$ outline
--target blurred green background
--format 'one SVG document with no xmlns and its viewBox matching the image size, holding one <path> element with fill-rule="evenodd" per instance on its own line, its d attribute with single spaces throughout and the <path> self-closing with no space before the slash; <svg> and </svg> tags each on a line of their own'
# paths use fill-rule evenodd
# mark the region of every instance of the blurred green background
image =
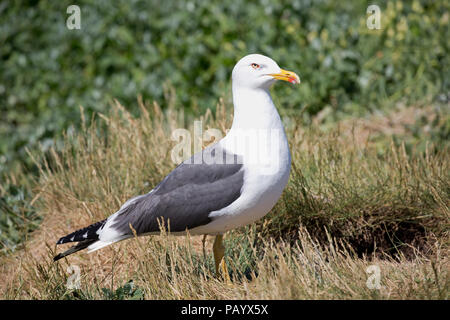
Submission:
<svg viewBox="0 0 450 320">
<path fill-rule="evenodd" d="M 373 1 L 292 0 L 228 1 L 215 0 L 193 1 L 76 1 L 81 9 L 81 30 L 70 30 L 66 27 L 67 9 L 74 1 L 1 1 L 0 9 L 0 173 L 17 163 L 29 162 L 24 147 L 34 148 L 39 142 L 45 150 L 64 129 L 79 125 L 79 104 L 89 112 L 106 110 L 114 97 L 132 110 L 137 108 L 136 97 L 141 94 L 145 100 L 156 100 L 164 105 L 164 94 L 173 87 L 180 107 L 192 110 L 214 108 L 220 96 L 229 97 L 230 73 L 236 61 L 248 53 L 258 52 L 273 57 L 281 66 L 299 73 L 303 81 L 301 87 L 278 86 L 274 93 L 278 105 L 294 112 L 307 105 L 307 115 L 315 114 L 327 106 L 340 114 L 362 114 L 368 111 L 391 107 L 393 103 L 424 104 L 437 99 L 447 102 L 449 89 L 449 1 L 378 1 L 381 11 L 381 30 L 368 30 L 366 9 Z"/>
<path fill-rule="evenodd" d="M 397 104 L 420 106 L 435 104 L 448 108 L 450 86 L 449 73 L 449 1 L 413 1 L 251 0 L 131 1 L 1 1 L 0 8 L 0 180 L 13 171 L 35 172 L 25 148 L 47 150 L 56 143 L 64 130 L 77 130 L 80 124 L 80 105 L 84 107 L 87 117 L 95 111 L 106 113 L 114 97 L 137 114 L 137 96 L 141 95 L 146 100 L 156 100 L 164 107 L 169 92 L 175 92 L 178 107 L 195 114 L 214 107 L 220 97 L 230 99 L 230 77 L 233 66 L 244 55 L 257 52 L 270 56 L 282 67 L 297 72 L 303 81 L 300 87 L 276 86 L 273 95 L 284 114 L 295 113 L 305 108 L 303 118 L 306 123 L 321 110 L 329 108 L 329 118 L 336 120 L 348 116 L 358 116 L 391 108 Z M 15 204 L 30 197 L 31 191 L 8 179 L 9 183 L 0 183 L 0 211 L 15 213 Z M 366 25 L 368 4 L 378 4 L 381 10 L 381 30 L 369 30 Z M 70 30 L 66 27 L 67 7 L 76 3 L 81 9 L 81 30 Z M 448 139 L 450 123 L 444 121 L 444 126 L 437 129 L 441 140 Z M 15 224 L 4 220 L 5 214 L 0 220 L 6 230 Z"/>
</svg>

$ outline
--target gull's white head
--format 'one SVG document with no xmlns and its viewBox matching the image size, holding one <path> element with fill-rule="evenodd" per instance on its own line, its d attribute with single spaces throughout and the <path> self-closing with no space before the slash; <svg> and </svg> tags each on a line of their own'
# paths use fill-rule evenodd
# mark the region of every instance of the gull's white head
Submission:
<svg viewBox="0 0 450 320">
<path fill-rule="evenodd" d="M 235 66 L 232 73 L 232 78 L 233 86 L 245 87 L 255 89 L 259 88 L 268 89 L 277 80 L 281 80 L 288 81 L 294 84 L 300 83 L 299 77 L 293 72 L 281 69 L 276 62 L 272 59 L 263 55 L 257 54 L 251 54 L 242 58 Z"/>
</svg>

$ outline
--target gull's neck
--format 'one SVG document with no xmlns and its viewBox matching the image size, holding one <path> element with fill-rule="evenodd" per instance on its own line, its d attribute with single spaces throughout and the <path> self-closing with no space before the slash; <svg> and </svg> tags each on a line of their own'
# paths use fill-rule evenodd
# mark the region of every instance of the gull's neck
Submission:
<svg viewBox="0 0 450 320">
<path fill-rule="evenodd" d="M 230 131 L 252 129 L 268 129 L 266 130 L 275 129 L 279 129 L 283 128 L 280 117 L 272 100 L 270 93 L 268 89 L 252 89 L 234 86 L 233 87 L 233 91 L 234 117 L 232 126 Z"/>
<path fill-rule="evenodd" d="M 234 117 L 232 126 L 226 137 L 220 141 L 224 148 L 228 151 L 242 156 L 243 161 L 256 171 L 256 176 L 265 175 L 276 175 L 279 177 L 285 177 L 287 182 L 290 165 L 290 156 L 289 147 L 285 132 L 279 115 L 268 90 L 262 89 L 250 89 L 238 87 L 233 87 Z"/>
</svg>

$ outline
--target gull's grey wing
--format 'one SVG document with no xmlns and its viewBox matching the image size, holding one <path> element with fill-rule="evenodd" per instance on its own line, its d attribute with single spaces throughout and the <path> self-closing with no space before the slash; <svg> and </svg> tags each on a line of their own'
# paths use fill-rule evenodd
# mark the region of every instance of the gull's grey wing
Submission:
<svg viewBox="0 0 450 320">
<path fill-rule="evenodd" d="M 233 154 L 227 153 L 216 144 L 200 152 L 178 166 L 150 193 L 135 198 L 118 213 L 111 227 L 123 234 L 131 234 L 130 225 L 136 230 L 137 234 L 142 234 L 159 231 L 159 224 L 163 218 L 164 226 L 172 232 L 183 231 L 207 224 L 211 221 L 209 214 L 213 211 L 219 210 L 229 205 L 239 198 L 244 181 L 244 172 L 241 158 Z"/>
</svg>

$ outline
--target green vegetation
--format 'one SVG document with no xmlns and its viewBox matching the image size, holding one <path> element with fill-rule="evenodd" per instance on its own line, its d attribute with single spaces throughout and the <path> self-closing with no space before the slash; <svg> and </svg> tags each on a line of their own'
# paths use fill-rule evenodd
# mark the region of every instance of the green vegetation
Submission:
<svg viewBox="0 0 450 320">
<path fill-rule="evenodd" d="M 370 1 L 308 1 L 300 0 L 222 1 L 218 0 L 178 1 L 114 1 L 105 1 L 78 1 L 81 11 L 81 30 L 66 29 L 67 9 L 71 1 L 5 1 L 0 7 L 0 171 L 9 170 L 16 160 L 32 165 L 25 152 L 25 147 L 34 148 L 39 142 L 45 151 L 54 143 L 53 137 L 60 136 L 63 129 L 80 127 L 78 105 L 83 106 L 89 114 L 93 111 L 106 112 L 110 99 L 117 99 L 126 106 L 133 106 L 137 96 L 161 102 L 171 88 L 176 88 L 177 105 L 194 113 L 215 107 L 219 96 L 229 97 L 229 80 L 232 67 L 239 58 L 249 53 L 258 52 L 271 56 L 282 66 L 297 71 L 304 82 L 298 90 L 287 86 L 278 88 L 275 94 L 278 104 L 293 113 L 307 105 L 306 118 L 329 106 L 336 114 L 364 114 L 368 111 L 390 108 L 397 102 L 416 105 L 441 100 L 447 103 L 449 87 L 449 1 L 380 1 L 382 30 L 368 30 L 366 26 L 366 9 Z"/>
<path fill-rule="evenodd" d="M 81 9 L 81 30 L 66 29 L 68 1 L 7 1 L 0 3 L 0 267 L 2 296 L 12 298 L 84 299 L 199 298 L 378 298 L 385 299 L 422 298 L 449 299 L 448 242 L 450 195 L 450 112 L 449 1 L 378 1 L 381 9 L 381 31 L 366 28 L 366 9 L 370 1 L 295 0 L 225 1 L 212 0 L 178 1 L 77 1 Z M 239 58 L 255 51 L 272 57 L 284 68 L 298 72 L 303 82 L 299 87 L 275 85 L 272 94 L 285 123 L 292 152 L 293 166 L 289 185 L 274 210 L 266 218 L 252 226 L 233 231 L 226 239 L 228 262 L 234 284 L 227 286 L 214 277 L 211 256 L 203 257 L 199 239 L 174 239 L 164 236 L 128 241 L 91 255 L 81 253 L 57 264 L 51 263 L 56 237 L 110 215 L 129 197 L 146 192 L 176 166 L 170 160 L 170 134 L 175 128 L 192 127 L 193 120 L 202 117 L 205 128 L 229 128 L 232 114 L 230 83 L 231 69 Z M 366 288 L 366 267 L 379 264 L 383 275 L 381 291 Z M 70 275 L 65 268 L 73 262 L 82 267 L 81 289 L 69 291 L 64 285 Z"/>
<path fill-rule="evenodd" d="M 0 247 L 3 251 L 7 249 L 10 250 L 14 250 L 18 244 L 24 241 L 29 233 L 37 227 L 40 220 L 40 216 L 36 214 L 35 210 L 30 202 L 33 197 L 29 185 L 19 186 L 17 181 L 14 176 L 1 184 L 0 187 Z"/>
</svg>

